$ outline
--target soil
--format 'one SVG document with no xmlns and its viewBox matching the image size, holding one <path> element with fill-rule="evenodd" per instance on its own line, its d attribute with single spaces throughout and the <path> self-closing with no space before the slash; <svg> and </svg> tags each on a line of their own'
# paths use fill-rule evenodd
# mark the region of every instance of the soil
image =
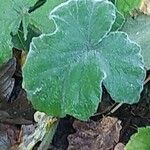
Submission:
<svg viewBox="0 0 150 150">
<path fill-rule="evenodd" d="M 124 104 L 113 113 L 109 112 L 117 105 L 111 98 L 104 87 L 103 88 L 103 92 L 102 101 L 95 115 L 91 117 L 92 120 L 97 121 L 101 119 L 105 116 L 110 116 L 115 117 L 121 120 L 122 129 L 120 135 L 120 139 L 119 141 L 124 144 L 126 144 L 130 138 L 133 133 L 137 132 L 137 128 L 140 127 L 144 127 L 150 125 L 150 82 L 148 82 L 144 87 L 144 89 L 141 95 L 141 99 L 140 100 L 137 104 L 129 105 L 128 104 Z M 2 114 L 8 114 L 3 116 L 0 115 L 1 119 L 1 123 L 6 124 L 4 123 L 10 124 L 17 125 L 17 127 L 21 127 L 22 124 L 30 124 L 34 122 L 33 117 L 35 110 L 27 99 L 27 96 L 25 91 L 22 87 L 22 83 L 21 66 L 19 61 L 21 56 L 19 51 L 18 50 L 14 50 L 14 55 L 17 59 L 17 68 L 13 77 L 15 80 L 13 91 L 8 101 L 2 101 L 0 105 L 0 111 L 6 112 Z M 65 118 L 60 119 L 58 126 L 53 139 L 52 144 L 50 144 L 49 150 L 66 150 L 68 146 L 68 141 L 67 139 L 68 135 L 75 133 L 75 129 L 73 127 L 74 118 L 70 116 L 66 116 Z M 150 72 L 148 72 L 147 75 L 148 77 L 150 74 Z"/>
</svg>

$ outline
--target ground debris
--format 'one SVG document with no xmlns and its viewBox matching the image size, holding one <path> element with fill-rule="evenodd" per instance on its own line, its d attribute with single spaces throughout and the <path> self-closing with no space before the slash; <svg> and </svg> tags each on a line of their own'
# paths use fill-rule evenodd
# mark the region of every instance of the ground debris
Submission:
<svg viewBox="0 0 150 150">
<path fill-rule="evenodd" d="M 119 143 L 115 146 L 114 150 L 124 150 L 125 146 L 123 143 Z"/>
<path fill-rule="evenodd" d="M 2 124 L 0 124 L 0 150 L 6 150 L 10 149 L 11 146 L 16 144 L 18 142 L 19 132 L 20 134 L 20 129 L 14 125 Z"/>
<path fill-rule="evenodd" d="M 13 58 L 11 59 L 7 62 L 1 66 L 0 67 L 0 101 L 9 101 L 9 99 L 13 90 L 15 82 L 15 79 L 13 77 L 14 74 L 16 69 L 16 60 L 17 59 Z"/>
<path fill-rule="evenodd" d="M 142 2 L 140 8 L 140 9 L 144 14 L 149 15 L 150 15 L 150 0 L 142 0 Z"/>
<path fill-rule="evenodd" d="M 36 112 L 34 115 L 35 122 L 37 122 L 36 124 L 25 126 L 27 125 L 22 125 L 22 130 L 20 136 L 20 143 L 17 144 L 19 145 L 14 145 L 12 149 L 12 150 L 16 149 L 14 150 L 30 150 L 34 148 L 38 142 L 42 142 L 44 141 L 49 129 L 50 127 L 51 129 L 51 125 L 56 122 L 56 118 L 55 118 L 48 116 L 44 113 L 40 112 Z M 49 142 L 48 145 L 50 144 Z"/>
<path fill-rule="evenodd" d="M 121 121 L 116 118 L 108 117 L 104 117 L 100 122 L 96 122 L 92 121 L 88 122 L 75 121 L 73 125 L 76 130 L 76 133 L 68 136 L 69 143 L 68 150 L 92 150 L 109 150 L 111 149 L 118 143 L 119 139 L 120 131 L 122 127 L 120 126 Z"/>
</svg>

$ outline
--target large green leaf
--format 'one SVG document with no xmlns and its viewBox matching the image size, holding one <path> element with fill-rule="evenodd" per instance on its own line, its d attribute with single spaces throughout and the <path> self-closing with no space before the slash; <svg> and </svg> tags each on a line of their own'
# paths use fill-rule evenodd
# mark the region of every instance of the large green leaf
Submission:
<svg viewBox="0 0 150 150">
<path fill-rule="evenodd" d="M 57 29 L 54 33 L 45 35 L 45 34 L 33 40 L 27 60 L 23 70 L 24 76 L 24 85 L 28 93 L 29 98 L 32 102 L 35 108 L 39 110 L 55 116 L 62 117 L 68 114 L 72 115 L 77 118 L 84 120 L 88 119 L 97 109 L 102 93 L 102 81 L 112 97 L 118 102 L 132 103 L 138 101 L 145 75 L 145 72 L 143 68 L 142 58 L 139 52 L 140 48 L 136 44 L 129 40 L 128 36 L 122 32 L 115 32 L 109 33 L 114 22 L 115 22 L 116 14 L 114 5 L 106 0 L 71 0 L 65 3 L 64 3 L 57 7 L 50 13 L 50 17 L 54 20 Z"/>
<path fill-rule="evenodd" d="M 147 128 L 140 128 L 138 129 L 138 133 L 134 134 L 131 138 L 127 144 L 125 148 L 125 150 L 150 150 L 150 127 L 145 127 Z"/>
<path fill-rule="evenodd" d="M 141 15 L 139 16 L 135 19 L 129 18 L 127 18 L 127 20 L 122 30 L 128 33 L 129 37 L 133 40 L 135 41 L 141 46 L 142 50 L 142 56 L 143 54 L 145 64 L 147 69 L 150 69 L 150 17 L 145 15 Z"/>
<path fill-rule="evenodd" d="M 119 11 L 125 15 L 127 15 L 134 9 L 135 9 L 139 8 L 141 1 L 142 0 L 116 0 L 116 6 Z"/>
</svg>

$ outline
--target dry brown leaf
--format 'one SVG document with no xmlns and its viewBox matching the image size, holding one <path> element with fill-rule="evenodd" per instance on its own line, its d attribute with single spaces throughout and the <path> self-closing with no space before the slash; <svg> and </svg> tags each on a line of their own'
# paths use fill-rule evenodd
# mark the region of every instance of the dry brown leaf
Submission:
<svg viewBox="0 0 150 150">
<path fill-rule="evenodd" d="M 16 150 L 18 149 L 19 150 L 29 150 L 33 149 L 35 145 L 39 142 L 43 142 L 48 132 L 48 131 L 57 120 L 57 119 L 50 116 L 47 116 L 45 113 L 41 112 L 37 112 L 34 114 L 34 118 L 35 122 L 37 122 L 36 124 L 28 126 L 22 126 L 22 136 L 20 141 L 22 142 L 18 145 L 18 147 L 17 146 L 14 148 L 18 148 Z"/>
<path fill-rule="evenodd" d="M 15 81 L 14 78 L 11 77 L 14 75 L 16 68 L 16 60 L 17 59 L 13 58 L 11 59 L 7 62 L 1 66 L 0 67 L 0 100 L 4 100 L 8 101 L 12 92 L 12 89 L 13 91 Z"/>
<path fill-rule="evenodd" d="M 11 144 L 8 136 L 6 132 L 2 131 L 0 131 L 0 150 L 6 150 L 10 148 Z"/>
<path fill-rule="evenodd" d="M 8 149 L 13 145 L 14 145 L 18 142 L 19 132 L 20 134 L 20 129 L 13 125 L 4 124 L 0 124 L 0 138 L 1 136 L 0 141 L 0 150 L 4 149 L 2 150 Z M 9 148 L 4 148 L 4 147 L 8 147 Z"/>
<path fill-rule="evenodd" d="M 92 121 L 88 122 L 75 121 L 73 125 L 76 130 L 76 133 L 68 136 L 69 143 L 68 150 L 108 150 L 114 147 L 119 140 L 119 138 L 121 127 L 120 123 L 122 122 L 117 119 L 117 118 L 108 117 L 104 117 L 101 122 L 96 122 Z"/>
</svg>

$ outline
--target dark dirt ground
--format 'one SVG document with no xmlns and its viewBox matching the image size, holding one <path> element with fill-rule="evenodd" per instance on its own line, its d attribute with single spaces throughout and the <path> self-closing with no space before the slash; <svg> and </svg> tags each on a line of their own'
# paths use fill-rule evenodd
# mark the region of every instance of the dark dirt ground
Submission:
<svg viewBox="0 0 150 150">
<path fill-rule="evenodd" d="M 0 108 L 0 123 L 3 124 L 9 124 L 17 126 L 17 128 L 20 128 L 22 124 L 30 124 L 34 122 L 33 119 L 33 115 L 35 111 L 30 103 L 27 99 L 27 96 L 25 91 L 22 87 L 21 62 L 20 64 L 21 55 L 20 51 L 14 49 L 14 56 L 16 57 L 17 61 L 17 66 L 14 61 L 10 66 L 16 65 L 16 67 L 15 74 L 10 68 L 12 67 L 7 67 L 6 68 L 7 64 L 3 67 L 0 68 L 0 74 L 3 74 L 3 76 L 7 74 L 10 76 L 8 77 L 7 77 L 5 83 L 1 81 L 3 80 L 5 79 L 0 76 L 0 95 L 1 99 Z M 109 112 L 117 105 L 111 98 L 104 87 L 103 88 L 103 94 L 102 101 L 95 116 L 91 117 L 92 120 L 97 121 L 101 119 L 105 116 L 110 116 L 118 118 L 121 122 L 122 128 L 119 141 L 124 144 L 126 144 L 130 138 L 133 133 L 137 132 L 137 128 L 140 127 L 144 127 L 150 125 L 150 82 L 148 82 L 144 87 L 144 89 L 141 95 L 141 97 L 140 101 L 136 104 L 131 105 L 125 104 L 124 104 L 113 113 Z M 60 119 L 58 126 L 51 145 L 49 149 L 50 150 L 66 150 L 68 146 L 68 142 L 67 138 L 69 134 L 75 133 L 75 129 L 73 127 L 74 118 L 70 116 L 67 116 L 67 117 Z M 5 84 L 9 84 L 6 81 L 10 80 L 12 78 L 16 79 L 12 90 L 5 85 Z M 4 101 L 3 96 L 4 91 L 7 93 L 11 92 L 11 96 L 10 94 Z M 150 72 L 148 72 L 147 75 L 148 77 L 150 74 Z"/>
</svg>

